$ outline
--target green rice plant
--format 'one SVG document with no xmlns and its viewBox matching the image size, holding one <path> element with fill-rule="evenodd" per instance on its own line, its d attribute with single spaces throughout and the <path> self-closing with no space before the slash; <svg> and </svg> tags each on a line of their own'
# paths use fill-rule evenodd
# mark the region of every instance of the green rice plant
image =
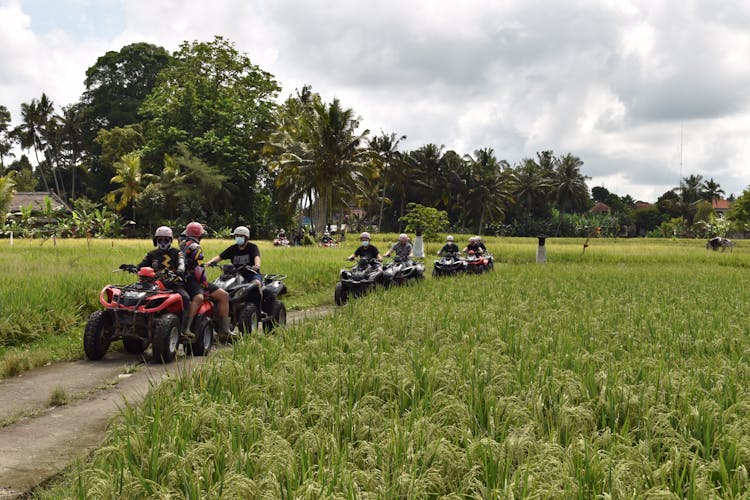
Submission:
<svg viewBox="0 0 750 500">
<path fill-rule="evenodd" d="M 700 242 L 595 240 L 582 253 L 580 241 L 548 241 L 548 265 L 534 265 L 535 240 L 487 239 L 499 262 L 492 274 L 423 281 L 416 286 L 377 291 L 337 309 L 331 316 L 289 327 L 277 336 L 247 338 L 188 373 L 179 373 L 151 391 L 140 408 L 127 408 L 90 461 L 77 466 L 62 484 L 39 496 L 135 497 L 139 496 L 226 497 L 469 498 L 651 498 L 747 498 L 747 470 L 750 460 L 750 368 L 746 360 L 750 347 L 743 315 L 749 298 L 744 273 L 750 258 L 739 245 L 733 254 L 707 253 Z"/>
</svg>

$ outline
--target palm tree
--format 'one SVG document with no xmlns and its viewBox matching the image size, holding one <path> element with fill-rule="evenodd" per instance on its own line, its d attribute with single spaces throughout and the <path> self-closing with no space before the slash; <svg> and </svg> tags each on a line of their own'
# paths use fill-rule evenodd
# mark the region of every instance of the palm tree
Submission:
<svg viewBox="0 0 750 500">
<path fill-rule="evenodd" d="M 120 187 L 110 192 L 106 195 L 106 201 L 114 206 L 115 210 L 121 211 L 132 203 L 132 210 L 133 220 L 135 220 L 136 202 L 138 194 L 142 191 L 144 187 L 143 182 L 149 180 L 154 180 L 156 176 L 149 174 L 144 174 L 142 171 L 140 154 L 136 152 L 132 152 L 122 156 L 121 160 L 114 164 L 116 175 L 111 178 L 110 182 L 114 184 L 120 184 Z"/>
<path fill-rule="evenodd" d="M 511 175 L 512 190 L 516 203 L 517 208 L 521 214 L 529 217 L 546 215 L 549 211 L 549 207 L 547 201 L 548 195 L 553 186 L 552 180 L 545 175 L 546 170 L 542 168 L 531 159 L 524 159 L 521 163 L 514 168 Z"/>
<path fill-rule="evenodd" d="M 554 192 L 554 201 L 561 212 L 571 212 L 585 209 L 589 199 L 589 191 L 586 182 L 590 177 L 582 175 L 580 171 L 583 161 L 569 153 L 555 161 L 555 165 L 554 176 L 552 180 Z"/>
<path fill-rule="evenodd" d="M 404 168 L 404 162 L 400 162 L 401 157 L 398 151 L 398 146 L 401 140 L 407 139 L 405 134 L 397 138 L 395 133 L 386 134 L 381 131 L 381 135 L 373 138 L 368 141 L 368 145 L 379 168 L 380 172 L 381 185 L 380 192 L 380 202 L 378 224 L 382 229 L 383 223 L 384 204 L 386 197 L 386 190 L 388 182 L 393 180 L 399 177 L 396 170 Z M 406 188 L 402 185 L 402 190 Z"/>
<path fill-rule="evenodd" d="M 360 146 L 369 132 L 356 133 L 360 120 L 355 118 L 353 110 L 342 108 L 339 100 L 335 99 L 328 105 L 318 101 L 312 102 L 312 112 L 301 115 L 300 131 L 296 134 L 283 134 L 281 147 L 284 151 L 279 162 L 279 170 L 276 182 L 295 202 L 300 202 L 306 198 L 317 200 L 321 205 L 322 226 L 328 220 L 333 206 L 353 197 L 359 182 L 367 174 L 366 151 Z"/>
<path fill-rule="evenodd" d="M 700 189 L 700 194 L 701 198 L 710 202 L 721 199 L 721 198 L 726 192 L 720 187 L 719 183 L 715 182 L 713 178 L 703 182 Z"/>
<path fill-rule="evenodd" d="M 49 187 L 42 163 L 39 159 L 39 152 L 44 151 L 46 147 L 45 138 L 45 129 L 48 125 L 49 119 L 53 109 L 53 104 L 47 97 L 44 92 L 39 100 L 34 99 L 29 103 L 22 103 L 21 108 L 22 122 L 15 130 L 16 135 L 19 137 L 21 148 L 25 150 L 29 150 L 33 148 L 39 171 L 41 175 L 46 191 L 49 191 Z"/>
<path fill-rule="evenodd" d="M 683 178 L 678 189 L 680 191 L 681 201 L 687 204 L 691 204 L 701 199 L 700 193 L 703 182 L 703 176 L 691 174 L 690 176 Z"/>
<path fill-rule="evenodd" d="M 501 219 L 505 212 L 505 208 L 512 200 L 509 180 L 505 173 L 509 167 L 505 160 L 498 161 L 491 147 L 474 151 L 474 157 L 467 155 L 465 159 L 466 169 L 465 174 L 462 178 L 463 193 L 458 197 L 465 222 L 472 218 L 476 224 L 477 234 L 481 234 L 487 219 Z"/>
</svg>

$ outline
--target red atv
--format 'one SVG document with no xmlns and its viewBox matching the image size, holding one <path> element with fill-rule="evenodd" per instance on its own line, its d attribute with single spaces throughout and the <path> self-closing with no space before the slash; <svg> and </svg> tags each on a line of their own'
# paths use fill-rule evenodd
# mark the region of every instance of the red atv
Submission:
<svg viewBox="0 0 750 500">
<path fill-rule="evenodd" d="M 467 264 L 466 269 L 466 273 L 477 273 L 477 274 L 492 270 L 494 266 L 493 256 L 489 254 L 477 254 L 472 250 L 470 250 L 465 260 Z"/>
<path fill-rule="evenodd" d="M 165 269 L 157 274 L 152 267 L 142 267 L 139 271 L 135 265 L 122 264 L 119 270 L 138 274 L 138 281 L 130 285 L 107 285 L 101 290 L 99 300 L 104 308 L 91 314 L 84 331 L 84 352 L 91 361 L 101 359 L 107 352 L 112 341 L 122 339 L 125 350 L 134 354 L 142 354 L 151 343 L 153 360 L 167 363 L 174 360 L 179 344 L 183 343 L 186 351 L 198 356 L 207 355 L 213 342 L 213 331 L 210 320 L 213 315 L 213 302 L 205 300 L 194 321 L 192 331 L 196 332 L 196 339 L 191 343 L 180 334 L 180 322 L 183 306 L 180 294 L 166 288 L 162 280 L 171 281 L 180 279 L 173 273 Z"/>
</svg>

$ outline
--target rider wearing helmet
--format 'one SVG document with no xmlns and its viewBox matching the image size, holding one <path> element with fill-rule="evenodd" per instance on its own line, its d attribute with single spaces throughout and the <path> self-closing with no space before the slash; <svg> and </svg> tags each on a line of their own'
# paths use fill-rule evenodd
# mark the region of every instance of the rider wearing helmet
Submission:
<svg viewBox="0 0 750 500">
<path fill-rule="evenodd" d="M 347 260 L 352 260 L 356 257 L 373 259 L 374 260 L 381 261 L 382 259 L 378 249 L 374 245 L 370 245 L 371 238 L 369 232 L 361 232 L 360 239 L 361 245 L 356 249 L 354 253 L 347 258 Z"/>
<path fill-rule="evenodd" d="M 387 258 L 392 254 L 390 253 L 395 253 L 396 257 L 399 257 L 405 260 L 413 257 L 413 247 L 409 240 L 408 234 L 403 233 L 399 235 L 399 241 L 393 245 L 385 255 Z"/>
<path fill-rule="evenodd" d="M 481 255 L 483 252 L 483 243 L 481 246 L 479 241 L 479 237 L 470 237 L 468 245 L 463 249 L 463 252 L 468 254 L 469 252 L 473 252 L 474 255 Z"/>
<path fill-rule="evenodd" d="M 323 236 L 321 240 L 321 243 L 324 245 L 329 244 L 333 242 L 333 238 L 331 236 L 330 232 L 326 231 L 325 231 Z"/>
<path fill-rule="evenodd" d="M 452 235 L 448 235 L 446 239 L 446 243 L 441 249 L 438 253 L 438 255 L 451 254 L 459 254 L 459 249 L 458 245 L 454 242 L 454 238 Z"/>
<path fill-rule="evenodd" d="M 185 279 L 186 267 L 185 259 L 183 254 L 177 247 L 172 247 L 173 237 L 172 229 L 166 226 L 160 226 L 156 230 L 152 239 L 155 249 L 148 252 L 140 263 L 137 265 L 138 269 L 146 267 L 150 267 L 157 272 L 167 269 L 177 274 L 182 280 L 182 282 L 173 280 L 161 280 L 165 287 L 175 292 L 180 294 L 183 304 L 183 309 L 181 321 L 183 334 L 188 331 L 189 319 L 190 297 L 183 284 Z"/>
<path fill-rule="evenodd" d="M 205 271 L 201 263 L 204 257 L 203 251 L 200 245 L 200 240 L 206 233 L 202 225 L 198 222 L 190 222 L 184 232 L 185 240 L 180 239 L 180 244 L 185 257 L 188 275 L 185 288 L 192 299 L 188 323 L 189 327 L 203 302 L 204 288 L 208 291 L 209 296 L 214 300 L 217 306 L 217 315 L 219 322 L 219 333 L 230 335 L 230 329 L 228 293 L 213 283 L 209 283 L 206 277 Z"/>
<path fill-rule="evenodd" d="M 232 264 L 238 267 L 240 274 L 244 277 L 247 282 L 256 282 L 262 295 L 262 275 L 260 274 L 261 258 L 259 248 L 253 243 L 249 241 L 250 233 L 248 227 L 244 226 L 238 226 L 232 233 L 235 239 L 235 243 L 207 262 L 206 266 L 213 266 L 221 260 L 226 259 L 231 260 Z M 250 265 L 251 269 L 244 268 Z"/>
</svg>

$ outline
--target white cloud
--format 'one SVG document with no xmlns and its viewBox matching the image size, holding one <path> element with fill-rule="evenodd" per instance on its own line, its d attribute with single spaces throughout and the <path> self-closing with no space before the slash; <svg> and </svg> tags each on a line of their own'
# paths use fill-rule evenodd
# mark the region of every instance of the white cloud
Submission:
<svg viewBox="0 0 750 500">
<path fill-rule="evenodd" d="M 69 13 L 56 26 L 39 33 L 21 0 L 0 0 L 4 30 L 0 35 L 0 97 L 17 119 L 19 105 L 45 92 L 59 105 L 74 102 L 80 94 L 85 71 L 103 52 L 144 40 L 175 51 L 181 42 L 225 36 L 283 85 L 282 98 L 308 83 L 327 100 L 337 97 L 363 118 L 363 127 L 408 135 L 403 147 L 416 148 L 429 141 L 464 154 L 492 146 L 499 158 L 515 162 L 544 148 L 580 156 L 593 187 L 600 178 L 611 191 L 651 201 L 680 182 L 680 127 L 684 128 L 682 173 L 713 177 L 729 193 L 739 194 L 750 182 L 750 172 L 743 155 L 750 127 L 750 3 L 735 0 L 710 5 L 697 1 L 595 0 L 559 1 L 523 0 L 499 2 L 472 0 L 457 2 L 374 0 L 368 2 L 345 0 L 253 0 L 176 1 L 108 0 L 107 7 L 124 14 L 115 21 L 91 15 L 90 0 L 58 1 Z M 108 37 L 89 29 L 83 38 L 72 21 L 111 27 Z"/>
</svg>

